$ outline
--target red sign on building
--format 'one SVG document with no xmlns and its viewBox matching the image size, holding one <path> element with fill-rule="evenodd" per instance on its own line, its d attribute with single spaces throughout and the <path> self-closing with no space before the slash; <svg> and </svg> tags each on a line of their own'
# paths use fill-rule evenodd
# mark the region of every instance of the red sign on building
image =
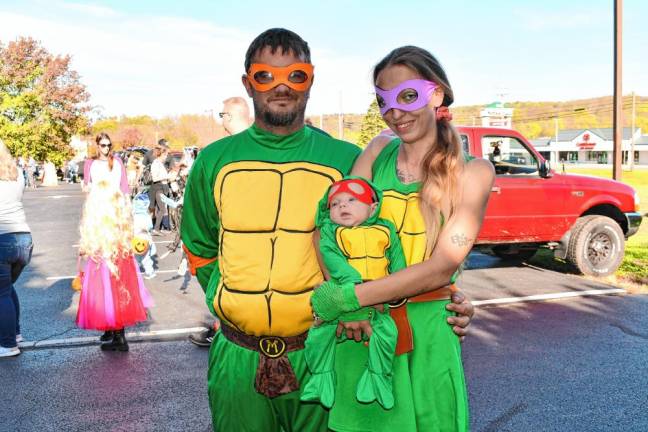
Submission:
<svg viewBox="0 0 648 432">
<path fill-rule="evenodd" d="M 583 141 L 576 144 L 580 150 L 590 150 L 594 148 L 596 143 L 592 142 L 590 142 L 590 135 L 589 133 L 585 133 L 582 138 Z"/>
</svg>

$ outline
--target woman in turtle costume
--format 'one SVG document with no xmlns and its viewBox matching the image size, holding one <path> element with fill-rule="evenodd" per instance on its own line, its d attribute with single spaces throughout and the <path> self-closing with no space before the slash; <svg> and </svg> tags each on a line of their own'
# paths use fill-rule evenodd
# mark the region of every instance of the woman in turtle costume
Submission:
<svg viewBox="0 0 648 432">
<path fill-rule="evenodd" d="M 385 193 L 380 216 L 394 223 L 402 243 L 408 268 L 382 279 L 355 285 L 326 282 L 312 296 L 313 311 L 324 321 L 335 319 L 341 314 L 367 306 L 407 297 L 407 304 L 390 310 L 398 328 L 397 358 L 394 365 L 395 402 L 412 405 L 415 425 L 407 430 L 430 431 L 466 431 L 469 425 L 467 397 L 459 341 L 445 322 L 451 314 L 446 310 L 457 270 L 469 252 L 481 226 L 494 175 L 492 165 L 487 161 L 479 159 L 467 161 L 462 152 L 461 140 L 450 122 L 451 116 L 447 108 L 453 101 L 453 94 L 445 73 L 436 58 L 422 48 L 407 46 L 394 50 L 378 63 L 374 70 L 374 80 L 378 102 L 384 121 L 398 137 L 393 139 L 380 136 L 370 144 L 356 163 L 353 173 L 370 179 Z M 361 404 L 355 403 L 340 417 L 331 413 L 329 426 L 347 431 L 363 431 L 361 419 L 376 415 Z M 410 392 L 399 394 L 397 384 L 405 380 L 410 384 Z"/>
</svg>

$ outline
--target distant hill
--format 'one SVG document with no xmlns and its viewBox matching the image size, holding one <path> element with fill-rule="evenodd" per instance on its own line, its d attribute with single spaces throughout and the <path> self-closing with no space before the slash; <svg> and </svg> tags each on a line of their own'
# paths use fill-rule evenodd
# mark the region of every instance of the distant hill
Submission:
<svg viewBox="0 0 648 432">
<path fill-rule="evenodd" d="M 559 129 L 600 128 L 612 127 L 613 96 L 558 102 L 509 102 L 505 106 L 513 108 L 513 128 L 519 131 L 529 139 L 554 136 L 557 121 Z M 451 107 L 455 124 L 468 125 L 481 125 L 480 112 L 485 105 Z M 648 134 L 648 96 L 635 96 L 635 127 L 641 128 L 644 134 Z M 344 139 L 356 143 L 364 114 L 344 114 Z M 338 114 L 322 116 L 322 128 L 334 136 L 338 136 L 339 125 Z M 632 98 L 629 94 L 623 97 L 625 127 L 631 127 Z M 320 115 L 310 117 L 314 126 L 320 126 Z"/>
</svg>

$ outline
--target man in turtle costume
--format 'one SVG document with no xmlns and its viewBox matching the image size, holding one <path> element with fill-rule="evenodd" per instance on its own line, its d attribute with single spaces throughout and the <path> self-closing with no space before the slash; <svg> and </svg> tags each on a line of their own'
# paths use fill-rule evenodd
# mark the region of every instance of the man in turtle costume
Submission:
<svg viewBox="0 0 648 432">
<path fill-rule="evenodd" d="M 205 291 L 208 306 L 221 320 L 221 330 L 216 334 L 210 351 L 208 389 L 214 429 L 220 431 L 327 431 L 327 411 L 318 403 L 300 402 L 300 388 L 310 377 L 303 354 L 304 340 L 313 320 L 310 302 L 311 292 L 324 281 L 313 243 L 317 203 L 328 187 L 349 172 L 360 151 L 357 147 L 304 126 L 304 114 L 313 78 L 309 46 L 296 33 L 283 29 L 270 29 L 258 36 L 248 48 L 242 82 L 254 104 L 255 122 L 249 129 L 211 144 L 201 151 L 192 168 L 186 189 L 181 233 L 191 270 Z"/>
</svg>

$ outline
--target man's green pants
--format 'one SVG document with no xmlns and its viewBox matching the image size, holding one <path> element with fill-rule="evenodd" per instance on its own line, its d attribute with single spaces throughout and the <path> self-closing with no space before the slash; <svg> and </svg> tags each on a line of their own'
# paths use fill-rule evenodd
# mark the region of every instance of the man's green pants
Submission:
<svg viewBox="0 0 648 432">
<path fill-rule="evenodd" d="M 241 347 L 226 339 L 220 331 L 215 336 L 210 351 L 208 378 L 208 391 L 214 432 L 327 432 L 328 413 L 319 403 L 300 402 L 300 390 L 273 398 L 266 397 L 256 392 L 254 385 L 257 367 L 260 353 Z M 302 387 L 310 377 L 302 349 L 287 354 L 298 381 Z"/>
</svg>

